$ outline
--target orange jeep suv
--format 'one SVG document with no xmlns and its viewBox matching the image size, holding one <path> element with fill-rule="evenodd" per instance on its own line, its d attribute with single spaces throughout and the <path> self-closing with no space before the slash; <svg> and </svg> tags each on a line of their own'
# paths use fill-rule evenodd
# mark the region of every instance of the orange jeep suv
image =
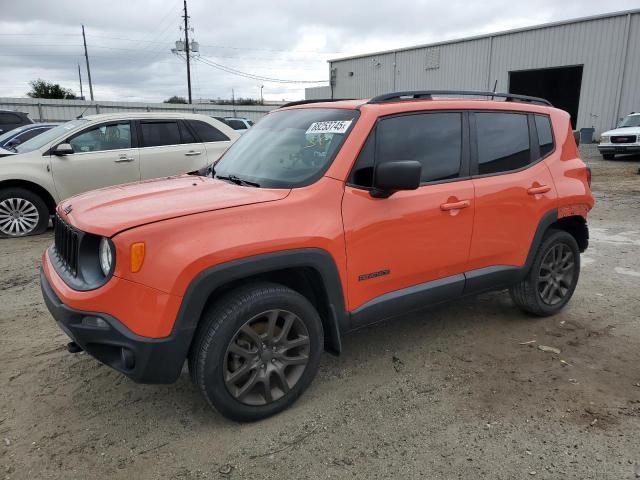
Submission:
<svg viewBox="0 0 640 480">
<path fill-rule="evenodd" d="M 270 113 L 238 140 L 207 173 L 147 181 L 93 191 L 70 198 L 57 207 L 54 244 L 43 254 L 41 283 L 44 298 L 53 317 L 70 338 L 69 351 L 84 351 L 139 383 L 169 383 L 177 380 L 186 361 L 193 381 L 212 407 L 233 420 L 248 421 L 265 418 L 291 405 L 309 385 L 317 372 L 322 351 L 341 352 L 341 336 L 355 329 L 440 302 L 491 290 L 508 289 L 515 304 L 530 315 L 552 316 L 569 302 L 579 278 L 580 253 L 588 247 L 587 214 L 593 205 L 589 170 L 579 157 L 568 114 L 538 98 L 487 92 L 399 92 L 359 101 L 296 102 Z"/>
</svg>

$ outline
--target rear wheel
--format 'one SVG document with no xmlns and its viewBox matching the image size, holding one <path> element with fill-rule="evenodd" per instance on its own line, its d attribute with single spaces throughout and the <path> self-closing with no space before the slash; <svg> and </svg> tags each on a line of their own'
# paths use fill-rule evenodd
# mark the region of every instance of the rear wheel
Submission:
<svg viewBox="0 0 640 480">
<path fill-rule="evenodd" d="M 47 228 L 49 220 L 49 211 L 44 201 L 36 194 L 28 190 L 20 188 L 8 188 L 0 191 L 0 237 L 17 237 L 43 233 Z"/>
<path fill-rule="evenodd" d="M 551 229 L 545 235 L 530 270 L 527 275 L 521 282 L 510 288 L 510 295 L 516 305 L 526 312 L 539 316 L 549 316 L 558 312 L 568 303 L 577 285 L 580 269 L 580 259 L 578 246 L 574 237 L 565 231 Z"/>
<path fill-rule="evenodd" d="M 258 283 L 233 291 L 207 310 L 202 319 L 203 323 L 195 339 L 189 358 L 189 367 L 193 380 L 211 406 L 228 418 L 239 421 L 255 421 L 277 413 L 291 405 L 304 391 L 312 381 L 318 369 L 323 345 L 323 333 L 321 321 L 316 310 L 306 298 L 294 291 L 281 285 L 269 283 Z"/>
<path fill-rule="evenodd" d="M 603 159 L 606 160 L 613 160 L 615 157 L 615 155 L 613 154 L 602 154 Z"/>
</svg>

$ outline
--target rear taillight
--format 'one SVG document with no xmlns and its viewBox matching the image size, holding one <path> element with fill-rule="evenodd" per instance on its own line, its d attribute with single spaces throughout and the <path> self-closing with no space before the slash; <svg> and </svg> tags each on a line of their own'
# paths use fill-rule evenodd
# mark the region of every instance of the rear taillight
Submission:
<svg viewBox="0 0 640 480">
<path fill-rule="evenodd" d="M 591 187 L 592 179 L 592 173 L 591 168 L 587 166 L 586 168 L 587 174 L 587 179 L 589 187 Z"/>
</svg>

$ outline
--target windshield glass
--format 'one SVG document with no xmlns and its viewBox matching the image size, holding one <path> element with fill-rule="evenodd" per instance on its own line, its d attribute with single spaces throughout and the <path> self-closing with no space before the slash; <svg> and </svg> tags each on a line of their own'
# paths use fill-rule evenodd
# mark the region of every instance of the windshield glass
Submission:
<svg viewBox="0 0 640 480">
<path fill-rule="evenodd" d="M 85 119 L 76 119 L 55 127 L 15 147 L 15 150 L 19 153 L 26 153 L 38 149 L 75 128 L 89 121 Z"/>
<path fill-rule="evenodd" d="M 619 127 L 636 127 L 640 126 L 640 115 L 628 115 L 622 122 Z"/>
<path fill-rule="evenodd" d="M 215 167 L 216 177 L 231 177 L 270 188 L 290 188 L 308 185 L 318 179 L 330 165 L 359 114 L 357 110 L 307 108 L 270 113 L 254 126 L 230 147 Z"/>
</svg>

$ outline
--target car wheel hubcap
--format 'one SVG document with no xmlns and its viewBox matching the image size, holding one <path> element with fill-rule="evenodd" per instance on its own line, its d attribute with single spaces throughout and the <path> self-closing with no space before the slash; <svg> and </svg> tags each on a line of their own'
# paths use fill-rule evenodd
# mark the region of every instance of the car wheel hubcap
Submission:
<svg viewBox="0 0 640 480">
<path fill-rule="evenodd" d="M 236 399 L 244 404 L 256 406 L 269 404 L 286 395 L 298 382 L 302 376 L 309 360 L 310 342 L 307 328 L 298 316 L 288 311 L 274 309 L 262 313 L 252 318 L 243 325 L 234 336 L 225 353 L 223 372 L 225 384 L 230 394 Z"/>
<path fill-rule="evenodd" d="M 556 305 L 564 300 L 572 287 L 575 273 L 575 257 L 573 251 L 565 244 L 556 244 L 546 254 L 540 267 L 538 282 L 538 291 L 543 302 L 551 306 Z"/>
<path fill-rule="evenodd" d="M 23 198 L 8 198 L 0 202 L 0 232 L 6 235 L 13 236 L 17 236 L 29 234 L 35 229 L 39 222 L 39 214 L 37 209 L 33 203 Z"/>
</svg>

